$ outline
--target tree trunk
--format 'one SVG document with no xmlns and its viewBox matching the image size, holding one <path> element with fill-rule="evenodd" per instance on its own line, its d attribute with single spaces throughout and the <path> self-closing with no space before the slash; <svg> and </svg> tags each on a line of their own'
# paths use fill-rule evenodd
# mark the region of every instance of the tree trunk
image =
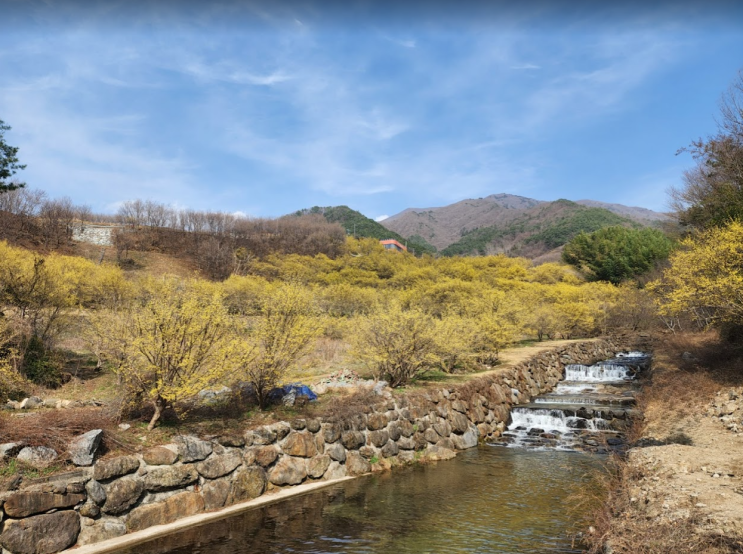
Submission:
<svg viewBox="0 0 743 554">
<path fill-rule="evenodd" d="M 155 411 L 150 422 L 148 426 L 148 431 L 153 430 L 160 418 L 165 407 L 165 400 L 160 396 L 158 396 L 154 403 Z"/>
</svg>

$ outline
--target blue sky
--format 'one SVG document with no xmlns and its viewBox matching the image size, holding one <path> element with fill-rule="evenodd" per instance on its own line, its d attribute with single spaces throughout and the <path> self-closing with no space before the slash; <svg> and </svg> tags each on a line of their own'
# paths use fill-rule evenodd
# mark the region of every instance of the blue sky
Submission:
<svg viewBox="0 0 743 554">
<path fill-rule="evenodd" d="M 693 139 L 714 133 L 718 99 L 743 67 L 743 3 L 655 3 L 650 7 L 594 2 L 345 2 L 336 4 L 304 2 L 73 2 L 0 0 L 0 118 L 14 128 L 6 136 L 28 168 L 20 175 L 30 186 L 89 205 L 97 212 L 114 212 L 121 201 L 136 198 L 151 199 L 182 207 L 236 211 L 255 216 L 276 216 L 314 205 L 348 205 L 371 217 L 394 214 L 408 207 L 428 207 L 504 192 L 545 200 L 586 198 L 666 210 L 666 188 L 679 183 L 683 170 L 693 164 L 689 156 L 674 154 Z"/>
</svg>

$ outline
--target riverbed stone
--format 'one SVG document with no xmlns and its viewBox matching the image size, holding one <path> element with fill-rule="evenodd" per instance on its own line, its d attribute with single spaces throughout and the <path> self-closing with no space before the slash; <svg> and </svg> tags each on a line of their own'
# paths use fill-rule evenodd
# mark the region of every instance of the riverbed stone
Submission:
<svg viewBox="0 0 743 554">
<path fill-rule="evenodd" d="M 334 443 L 330 444 L 325 444 L 325 453 L 330 456 L 332 460 L 340 462 L 344 462 L 346 458 L 346 451 L 342 444 L 338 443 Z"/>
<path fill-rule="evenodd" d="M 182 462 L 186 463 L 204 460 L 212 453 L 213 447 L 211 443 L 200 439 L 196 437 L 187 435 L 177 437 L 174 441 L 178 449 L 178 453 Z"/>
<path fill-rule="evenodd" d="M 176 466 L 163 466 L 154 468 L 149 471 L 145 477 L 144 483 L 145 489 L 152 492 L 156 492 L 176 488 L 181 488 L 191 484 L 198 480 L 199 473 L 195 467 L 188 465 L 180 465 Z"/>
<path fill-rule="evenodd" d="M 434 445 L 429 445 L 425 451 L 425 455 L 428 460 L 437 461 L 443 460 L 447 460 L 455 457 L 457 455 L 453 450 Z"/>
<path fill-rule="evenodd" d="M 229 479 L 216 479 L 205 482 L 201 489 L 201 493 L 204 500 L 204 509 L 208 511 L 215 510 L 223 507 L 227 500 L 232 484 Z"/>
<path fill-rule="evenodd" d="M 178 460 L 178 449 L 176 445 L 169 445 L 167 446 L 157 446 L 149 448 L 143 452 L 142 456 L 145 462 L 149 465 L 172 465 Z"/>
<path fill-rule="evenodd" d="M 269 472 L 268 477 L 269 481 L 275 485 L 293 485 L 300 484 L 307 476 L 307 470 L 306 463 L 304 459 L 287 456 L 283 456 Z"/>
<path fill-rule="evenodd" d="M 309 458 L 314 457 L 318 453 L 314 435 L 308 432 L 292 432 L 285 438 L 281 444 L 282 449 L 284 453 L 290 456 Z"/>
<path fill-rule="evenodd" d="M 368 460 L 361 456 L 359 452 L 353 451 L 348 453 L 345 466 L 349 475 L 362 475 L 371 471 L 371 465 Z"/>
<path fill-rule="evenodd" d="M 362 446 L 367 442 L 363 433 L 359 431 L 344 431 L 341 435 L 341 441 L 344 447 L 348 450 L 353 450 L 357 449 Z"/>
<path fill-rule="evenodd" d="M 59 509 L 72 507 L 84 501 L 87 495 L 82 494 L 57 494 L 50 492 L 45 492 L 25 491 L 15 493 L 6 499 L 3 507 L 6 514 L 12 518 L 24 518 L 36 514 L 47 512 L 53 509 Z"/>
<path fill-rule="evenodd" d="M 235 470 L 242 462 L 242 457 L 238 451 L 232 451 L 228 453 L 220 456 L 212 456 L 206 460 L 196 464 L 197 471 L 204 477 L 208 479 L 215 479 L 228 474 Z"/>
<path fill-rule="evenodd" d="M 123 477 L 112 482 L 105 487 L 106 500 L 101 510 L 105 513 L 115 515 L 126 511 L 137 502 L 144 490 L 144 483 L 140 480 L 134 477 Z"/>
<path fill-rule="evenodd" d="M 127 532 L 125 523 L 115 518 L 105 518 L 94 522 L 89 525 L 83 525 L 77 539 L 77 545 L 80 546 L 92 544 L 122 536 Z"/>
<path fill-rule="evenodd" d="M 90 466 L 93 462 L 96 453 L 103 437 L 103 429 L 95 429 L 74 438 L 67 449 L 72 463 L 77 466 Z"/>
<path fill-rule="evenodd" d="M 32 447 L 25 447 L 21 449 L 17 456 L 17 460 L 21 461 L 27 464 L 39 469 L 47 467 L 52 462 L 56 459 L 58 455 L 56 451 L 50 448 L 42 446 L 34 446 Z"/>
<path fill-rule="evenodd" d="M 261 468 L 254 466 L 238 469 L 234 475 L 230 490 L 228 497 L 227 504 L 232 504 L 249 500 L 258 497 L 265 491 L 267 483 L 267 476 L 265 471 Z"/>
<path fill-rule="evenodd" d="M 164 501 L 140 506 L 133 509 L 126 519 L 127 531 L 134 532 L 155 525 L 161 525 L 173 522 L 179 519 L 203 512 L 204 508 L 204 498 L 197 492 L 183 492 L 170 497 Z"/>
<path fill-rule="evenodd" d="M 331 462 L 331 459 L 329 455 L 325 454 L 314 457 L 307 462 L 307 470 L 308 476 L 317 479 L 321 478 L 327 470 Z"/>
<path fill-rule="evenodd" d="M 140 466 L 140 460 L 135 456 L 120 456 L 115 458 L 100 460 L 95 464 L 93 474 L 96 481 L 104 481 L 115 478 L 135 472 Z"/>
<path fill-rule="evenodd" d="M 38 515 L 18 520 L 8 520 L 4 522 L 3 531 L 0 535 L 0 544 L 6 549 L 15 554 L 52 554 L 68 548 L 76 542 L 80 529 L 80 518 L 77 512 L 69 509 L 49 514 Z"/>
<path fill-rule="evenodd" d="M 99 482 L 94 479 L 90 479 L 85 485 L 85 489 L 87 493 L 89 499 L 99 505 L 105 504 L 106 499 L 106 493 L 103 487 Z"/>
<path fill-rule="evenodd" d="M 464 450 L 476 446 L 479 438 L 477 429 L 474 425 L 470 425 L 464 434 L 459 435 L 457 434 L 452 434 L 451 439 L 457 450 Z"/>
</svg>

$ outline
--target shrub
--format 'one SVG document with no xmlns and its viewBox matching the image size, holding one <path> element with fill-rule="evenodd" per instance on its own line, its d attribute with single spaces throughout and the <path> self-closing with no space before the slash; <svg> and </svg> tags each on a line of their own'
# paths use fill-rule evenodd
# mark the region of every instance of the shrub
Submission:
<svg viewBox="0 0 743 554">
<path fill-rule="evenodd" d="M 437 342 L 434 321 L 431 317 L 419 309 L 403 310 L 399 304 L 393 302 L 387 309 L 371 315 L 366 319 L 361 321 L 354 338 L 354 352 L 373 372 L 376 379 L 388 381 L 391 387 L 397 387 L 406 384 L 441 361 L 437 351 Z"/>
</svg>

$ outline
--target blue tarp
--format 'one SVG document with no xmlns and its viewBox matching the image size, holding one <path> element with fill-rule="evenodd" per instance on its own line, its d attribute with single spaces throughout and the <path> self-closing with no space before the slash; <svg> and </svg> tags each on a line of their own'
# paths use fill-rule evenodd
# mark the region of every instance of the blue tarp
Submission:
<svg viewBox="0 0 743 554">
<path fill-rule="evenodd" d="M 273 388 L 268 396 L 273 401 L 280 401 L 285 396 L 293 392 L 297 397 L 302 396 L 306 396 L 311 401 L 317 400 L 317 395 L 306 385 L 299 383 L 293 383 L 282 387 Z"/>
</svg>

